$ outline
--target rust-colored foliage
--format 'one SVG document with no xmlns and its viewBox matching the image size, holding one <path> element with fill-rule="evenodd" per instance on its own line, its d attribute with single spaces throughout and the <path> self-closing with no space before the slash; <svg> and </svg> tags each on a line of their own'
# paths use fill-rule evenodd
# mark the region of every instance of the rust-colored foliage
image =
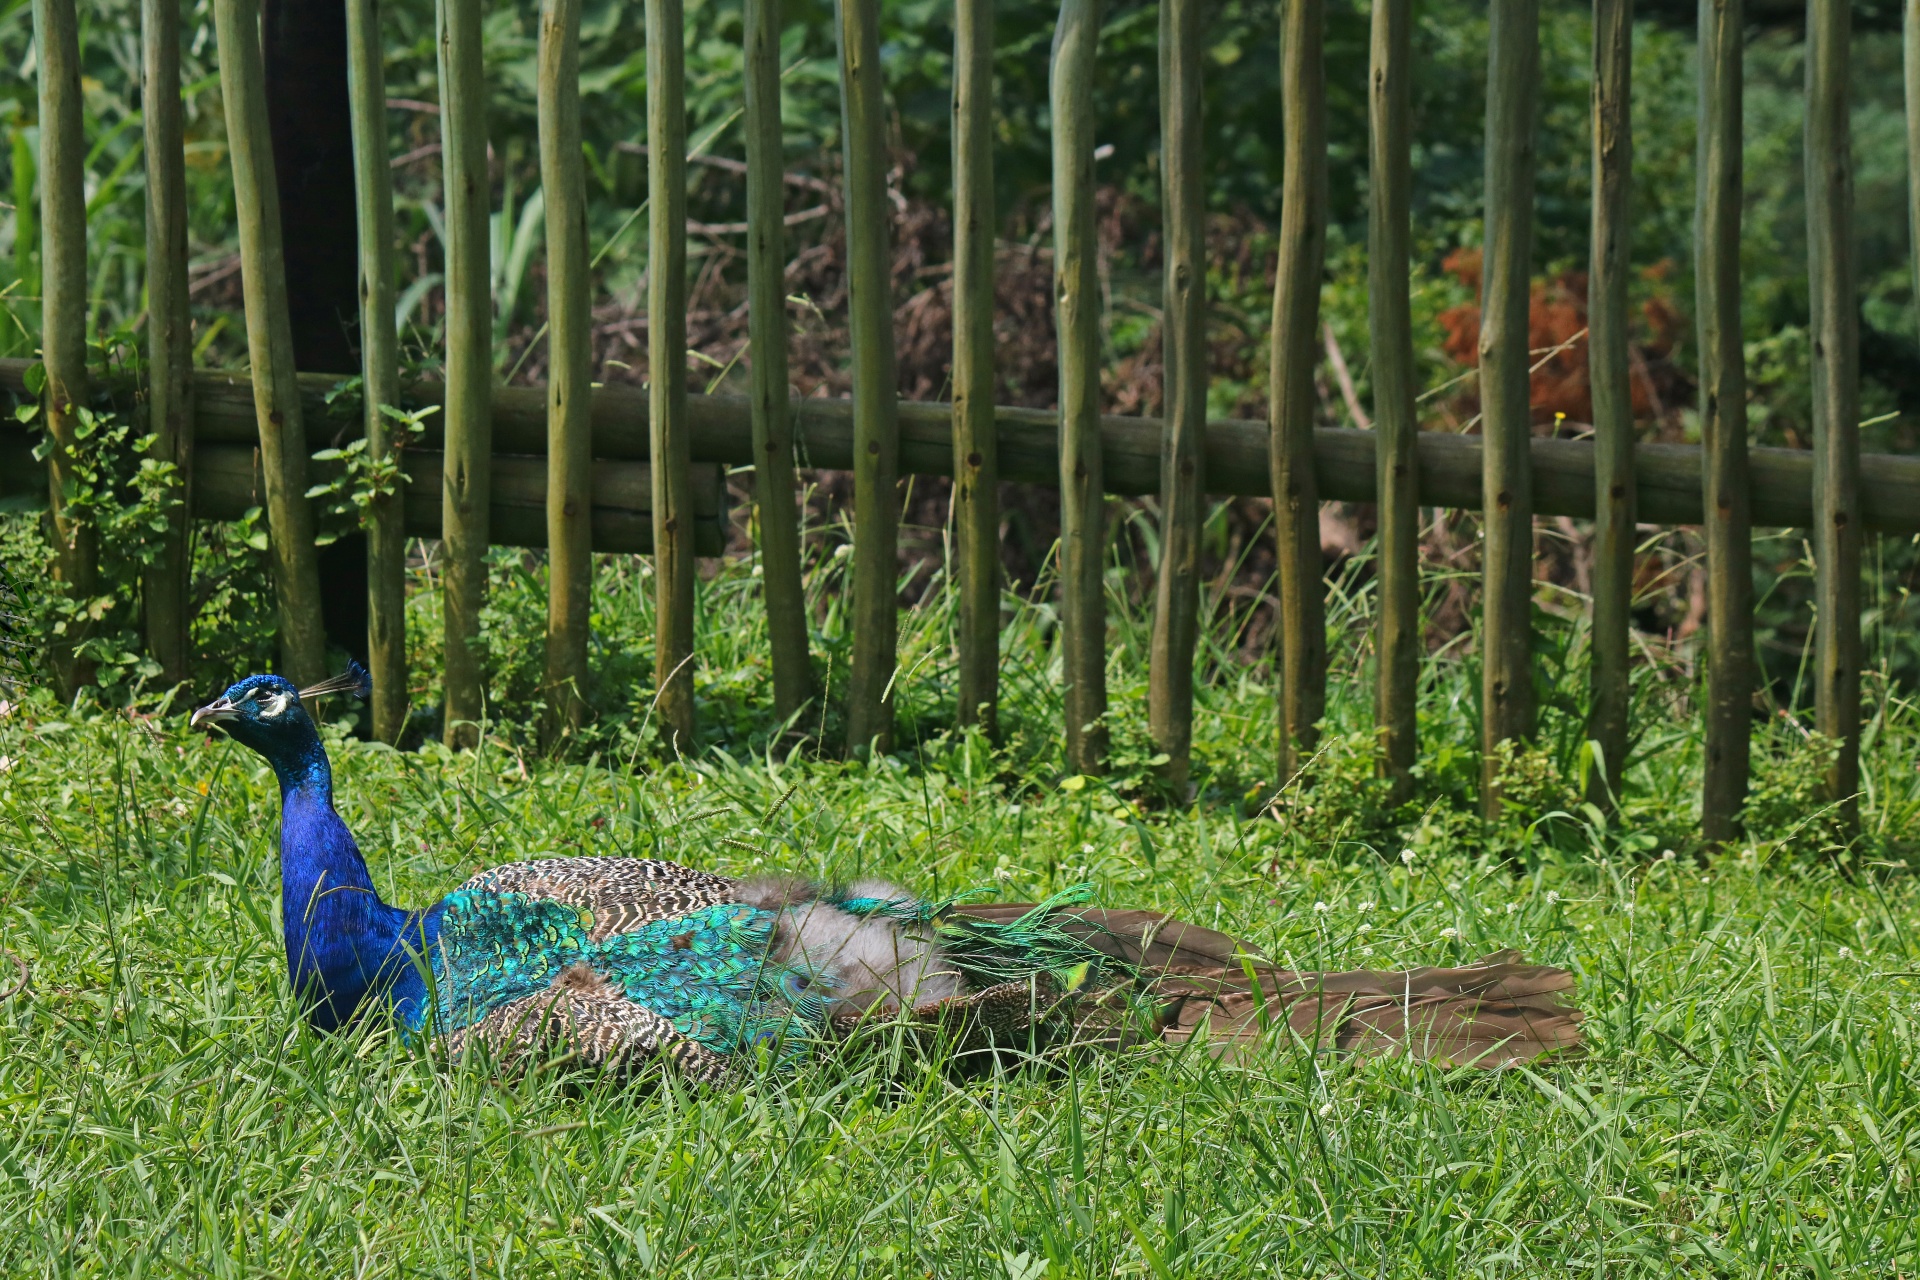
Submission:
<svg viewBox="0 0 1920 1280">
<path fill-rule="evenodd" d="M 1591 420 L 1592 407 L 1587 358 L 1587 277 L 1585 272 L 1568 271 L 1532 284 L 1529 312 L 1529 346 L 1535 361 L 1530 381 L 1530 402 L 1536 426 L 1557 427 L 1568 433 L 1584 432 Z M 1637 419 L 1661 419 L 1691 388 L 1671 360 L 1681 330 L 1681 316 L 1665 286 L 1674 267 L 1664 260 L 1641 273 L 1647 291 L 1632 338 L 1631 395 Z M 1443 311 L 1437 318 L 1444 332 L 1442 351 L 1462 368 L 1478 368 L 1481 310 L 1477 303 L 1468 301 Z M 1478 293 L 1482 282 L 1482 257 L 1479 248 L 1460 247 L 1450 252 L 1441 265 L 1469 290 Z M 1446 405 L 1460 422 L 1470 422 L 1478 413 L 1478 387 L 1469 379 Z"/>
</svg>

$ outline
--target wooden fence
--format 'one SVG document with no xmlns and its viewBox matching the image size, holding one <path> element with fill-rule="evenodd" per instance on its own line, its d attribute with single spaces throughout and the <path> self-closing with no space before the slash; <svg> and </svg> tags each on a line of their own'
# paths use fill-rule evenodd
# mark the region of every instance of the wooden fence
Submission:
<svg viewBox="0 0 1920 1280">
<path fill-rule="evenodd" d="M 1596 528 L 1589 734 L 1601 752 L 1592 798 L 1611 805 L 1627 753 L 1628 628 L 1636 522 L 1702 525 L 1709 578 L 1704 835 L 1733 837 L 1745 795 L 1754 678 L 1750 548 L 1754 525 L 1809 528 L 1816 556 L 1817 726 L 1843 744 L 1826 788 L 1850 812 L 1859 782 L 1861 543 L 1867 532 L 1920 532 L 1920 458 L 1860 456 L 1846 75 L 1851 21 L 1846 0 L 1809 0 L 1806 147 L 1815 391 L 1812 451 L 1749 448 L 1739 320 L 1741 0 L 1701 0 L 1697 245 L 1702 447 L 1634 443 L 1626 339 L 1631 156 L 1631 0 L 1594 0 L 1590 367 L 1595 423 L 1591 441 L 1537 438 L 1530 427 L 1528 325 L 1539 0 L 1491 0 L 1479 436 L 1418 430 L 1410 305 L 1411 0 L 1373 0 L 1371 45 L 1369 287 L 1374 429 L 1316 428 L 1312 385 L 1326 238 L 1327 135 L 1320 0 L 1281 0 L 1284 183 L 1268 422 L 1207 421 L 1200 145 L 1202 6 L 1160 0 L 1166 387 L 1164 420 L 1101 416 L 1093 161 L 1100 0 L 1062 0 L 1053 51 L 1054 236 L 1060 383 L 1057 414 L 994 407 L 991 0 L 954 0 L 954 404 L 901 404 L 896 391 L 878 0 L 838 4 L 853 391 L 849 401 L 790 400 L 786 373 L 778 3 L 747 0 L 745 31 L 751 394 L 746 400 L 690 394 L 686 384 L 686 153 L 682 0 L 647 0 L 650 370 L 646 391 L 592 386 L 578 75 L 580 0 L 543 0 L 538 67 L 539 144 L 547 226 L 549 387 L 492 385 L 485 115 L 479 0 L 438 0 L 447 305 L 445 384 L 401 385 L 393 326 L 392 203 L 376 0 L 347 0 L 360 242 L 365 430 L 375 458 L 395 458 L 413 483 L 369 512 L 370 630 L 377 734 L 392 738 L 404 717 L 403 536 L 437 534 L 445 545 L 446 736 L 471 743 L 482 701 L 473 647 L 489 542 L 547 547 L 551 567 L 546 668 L 557 730 L 580 720 L 592 549 L 653 553 L 660 714 L 669 734 L 692 737 L 694 556 L 718 550 L 719 463 L 753 466 L 777 711 L 789 715 L 814 695 L 801 590 L 795 466 L 855 473 L 848 744 L 886 749 L 893 733 L 897 480 L 903 472 L 954 476 L 960 721 L 993 726 L 998 661 L 997 482 L 1055 483 L 1063 494 L 1059 564 L 1069 766 L 1098 772 L 1104 752 L 1104 494 L 1158 493 L 1162 542 L 1151 652 L 1149 728 L 1174 783 L 1187 778 L 1204 494 L 1271 494 L 1279 544 L 1281 776 L 1311 756 L 1327 680 L 1318 504 L 1331 498 L 1380 504 L 1377 704 L 1382 770 L 1405 795 L 1415 758 L 1419 507 L 1482 512 L 1485 805 L 1498 810 L 1497 744 L 1533 734 L 1530 613 L 1535 515 L 1590 517 Z M 252 380 L 190 369 L 176 0 L 143 0 L 151 366 L 144 396 L 157 455 L 180 464 L 186 499 L 144 588 L 151 651 L 171 678 L 186 672 L 186 519 L 268 510 L 285 670 L 300 682 L 318 678 L 323 658 L 306 418 L 331 377 L 294 370 L 255 0 L 213 0 L 239 230 Z M 83 158 L 74 0 L 34 0 L 40 72 L 45 399 L 55 576 L 85 592 L 97 574 L 98 544 L 61 500 L 78 405 L 88 397 Z M 383 406 L 438 404 L 425 441 L 404 450 Z M 32 474 L 24 435 L 0 435 L 0 477 Z M 1920 100 L 1920 6 L 1908 5 L 1909 95 Z M 70 641 L 54 655 L 63 682 L 80 678 Z M 25 389 L 26 362 L 0 363 L 0 384 Z M 1912 155 L 1920 173 L 1920 101 L 1909 103 Z"/>
</svg>

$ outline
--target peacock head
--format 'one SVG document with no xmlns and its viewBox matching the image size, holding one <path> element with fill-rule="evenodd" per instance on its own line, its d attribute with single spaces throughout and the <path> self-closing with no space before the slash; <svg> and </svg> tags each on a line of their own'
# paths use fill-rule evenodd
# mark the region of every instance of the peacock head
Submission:
<svg viewBox="0 0 1920 1280">
<path fill-rule="evenodd" d="M 370 679 L 360 664 L 350 661 L 344 672 L 301 690 L 281 676 L 268 674 L 251 675 L 230 686 L 221 697 L 193 711 L 189 724 L 194 728 L 218 726 L 236 740 L 272 761 L 308 747 L 318 738 L 315 726 L 302 702 L 335 693 L 350 693 L 363 698 L 370 695 Z"/>
</svg>

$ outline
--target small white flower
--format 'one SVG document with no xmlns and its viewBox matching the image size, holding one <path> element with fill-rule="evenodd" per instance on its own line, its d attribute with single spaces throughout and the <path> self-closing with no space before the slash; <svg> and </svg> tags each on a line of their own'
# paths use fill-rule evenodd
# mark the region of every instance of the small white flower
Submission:
<svg viewBox="0 0 1920 1280">
<path fill-rule="evenodd" d="M 1004 882 L 1010 882 L 1013 877 L 1012 869 L 1005 867 L 999 867 L 994 873 L 996 878 Z"/>
<path fill-rule="evenodd" d="M 1460 936 L 1460 932 L 1457 928 L 1451 927 L 1445 927 L 1440 932 L 1440 937 L 1448 939 L 1456 939 Z"/>
<path fill-rule="evenodd" d="M 1705 884 L 1711 883 L 1713 877 L 1709 874 L 1704 874 L 1700 876 L 1700 883 Z"/>
<path fill-rule="evenodd" d="M 1417 856 L 1414 850 L 1408 848 L 1401 851 L 1400 858 L 1404 865 L 1411 866 L 1414 862 Z"/>
<path fill-rule="evenodd" d="M 1634 914 L 1635 910 L 1635 904 L 1631 902 L 1626 902 L 1622 904 L 1622 909 L 1624 913 L 1630 916 Z"/>
<path fill-rule="evenodd" d="M 1358 904 L 1356 908 L 1358 912 L 1365 913 L 1374 911 L 1376 907 L 1375 902 L 1368 900 Z"/>
<path fill-rule="evenodd" d="M 1456 881 L 1449 881 L 1446 886 L 1449 892 L 1458 892 L 1461 887 L 1460 882 Z"/>
<path fill-rule="evenodd" d="M 1662 862 L 1672 862 L 1678 857 L 1674 849 L 1664 849 L 1661 855 Z"/>
<path fill-rule="evenodd" d="M 1329 1101 L 1321 1106 L 1318 1110 L 1318 1115 L 1323 1118 L 1330 1116 L 1334 1110 L 1333 1104 Z"/>
<path fill-rule="evenodd" d="M 1556 904 L 1560 901 L 1560 896 L 1556 890 L 1549 890 L 1546 896 L 1546 900 L 1549 906 Z"/>
<path fill-rule="evenodd" d="M 15 709 L 15 704 L 8 700 L 0 699 L 0 719 L 9 718 L 13 713 Z"/>
<path fill-rule="evenodd" d="M 1842 960 L 1851 960 L 1854 954 L 1851 948 L 1846 946 L 1841 946 L 1838 950 L 1838 957 Z"/>
<path fill-rule="evenodd" d="M 1361 948 L 1361 954 L 1371 956 L 1374 952 L 1374 948 L 1370 945 L 1366 945 Z"/>
<path fill-rule="evenodd" d="M 1505 907 L 1505 913 L 1510 915 L 1516 912 L 1519 908 L 1519 903 L 1509 901 Z"/>
<path fill-rule="evenodd" d="M 175 800 L 171 807 L 173 814 L 177 817 L 185 817 L 189 811 L 188 807 L 184 801 Z"/>
<path fill-rule="evenodd" d="M 0 755 L 0 773 L 10 772 L 14 767 L 17 762 L 15 758 L 8 756 Z"/>
<path fill-rule="evenodd" d="M 1325 913 L 1331 910 L 1330 905 L 1323 901 L 1316 901 L 1313 905 L 1313 910 L 1317 913 Z"/>
<path fill-rule="evenodd" d="M 845 558 L 852 555 L 854 546 L 850 543 L 843 543 L 836 547 L 833 553 L 835 559 Z"/>
<path fill-rule="evenodd" d="M 1092 855 L 1096 852 L 1095 847 L 1090 843 L 1083 843 L 1080 850 L 1085 854 Z"/>
<path fill-rule="evenodd" d="M 1360 934 L 1370 933 L 1374 927 L 1369 923 L 1363 923 L 1358 926 L 1357 931 Z"/>
</svg>

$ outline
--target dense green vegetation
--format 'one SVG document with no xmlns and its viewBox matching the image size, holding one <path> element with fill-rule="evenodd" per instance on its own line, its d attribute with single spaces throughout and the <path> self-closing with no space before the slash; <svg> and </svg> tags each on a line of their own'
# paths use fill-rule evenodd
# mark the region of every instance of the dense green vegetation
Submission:
<svg viewBox="0 0 1920 1280">
<path fill-rule="evenodd" d="M 1529 803 L 1574 814 L 1482 832 L 1444 797 L 1470 777 L 1469 672 L 1437 663 L 1423 697 L 1429 795 L 1392 834 L 1368 810 L 1367 697 L 1356 662 L 1336 672 L 1334 745 L 1314 779 L 1262 815 L 1273 711 L 1266 680 L 1218 678 L 1204 687 L 1198 744 L 1213 790 L 1192 808 L 1143 804 L 1137 760 L 1111 782 L 1059 777 L 1044 606 L 1008 628 L 1009 744 L 931 733 L 899 755 L 851 765 L 780 752 L 749 729 L 681 762 L 611 751 L 589 765 L 540 761 L 501 736 L 473 754 L 393 751 L 329 730 L 342 808 L 390 899 L 424 903 L 485 863 L 558 853 L 656 854 L 735 874 L 775 865 L 832 877 L 880 873 L 932 893 L 978 884 L 1023 900 L 1090 878 L 1104 901 L 1173 907 L 1298 967 L 1381 967 L 1465 958 L 1511 944 L 1579 972 L 1589 1057 L 1492 1079 L 1401 1064 L 1316 1060 L 1285 1043 L 1236 1066 L 1161 1051 L 1050 1061 L 969 1079 L 909 1056 L 859 1055 L 722 1095 L 587 1082 L 548 1072 L 502 1080 L 400 1045 L 378 1027 L 322 1038 L 297 1025 L 278 948 L 275 785 L 256 756 L 188 732 L 177 709 L 153 718 L 68 713 L 40 696 L 0 713 L 0 944 L 32 964 L 29 991 L 0 1004 L 0 1271 L 10 1275 L 701 1276 L 1542 1276 L 1574 1269 L 1616 1277 L 1905 1275 L 1918 1260 L 1920 886 L 1884 857 L 1835 864 L 1821 856 L 1807 757 L 1772 744 L 1751 843 L 1698 863 L 1685 842 L 1699 746 L 1689 718 L 1643 714 L 1661 736 L 1630 773 L 1636 800 L 1622 828 L 1580 813 L 1551 758 L 1523 761 Z M 751 706 L 764 664 L 748 571 L 738 567 L 702 590 L 711 667 L 708 696 Z M 1883 700 L 1871 751 L 1870 824 L 1884 833 L 1920 826 L 1920 719 L 1911 703 Z M 1112 663 L 1121 705 L 1138 705 L 1143 649 L 1133 628 Z M 937 596 L 902 647 L 909 664 L 936 646 Z M 637 592 L 609 566 L 601 594 L 615 611 Z M 1659 707 L 1685 697 L 1679 680 L 1643 691 Z"/>
<path fill-rule="evenodd" d="M 831 758 L 848 643 L 841 618 L 844 524 L 816 503 L 806 563 L 824 705 L 795 727 L 772 722 L 763 616 L 751 556 L 721 561 L 699 588 L 699 753 L 668 759 L 650 732 L 652 609 L 645 561 L 604 556 L 595 590 L 593 723 L 557 758 L 535 750 L 546 585 L 540 556 L 496 551 L 485 625 L 492 724 L 480 752 L 396 751 L 329 729 L 342 805 L 390 899 L 423 903 L 486 863 L 569 852 L 658 854 L 716 870 L 885 875 L 932 894 L 978 884 L 1025 899 L 1089 878 L 1106 902 L 1173 907 L 1299 967 L 1395 966 L 1465 958 L 1509 944 L 1579 973 L 1590 1055 L 1497 1078 L 1312 1058 L 1288 1043 L 1232 1067 L 1167 1052 L 1049 1061 L 979 1076 L 868 1054 L 715 1096 L 450 1065 L 373 1027 L 322 1039 L 298 1025 L 279 954 L 274 786 L 253 755 L 185 731 L 186 692 L 154 690 L 138 652 L 133 583 L 142 546 L 128 422 L 102 429 L 102 518 L 113 520 L 99 697 L 62 708 L 33 688 L 0 702 L 0 945 L 29 963 L 32 983 L 0 1005 L 0 1272 L 9 1275 L 566 1275 L 1177 1276 L 1898 1275 L 1920 1270 L 1916 833 L 1920 831 L 1920 656 L 1909 544 L 1878 540 L 1871 561 L 1863 833 L 1843 846 L 1815 796 L 1826 745 L 1803 728 L 1807 563 L 1796 535 L 1759 545 L 1767 669 L 1746 843 L 1703 855 L 1696 840 L 1700 761 L 1685 533 L 1650 544 L 1627 796 L 1614 819 L 1581 805 L 1586 638 L 1571 532 L 1544 535 L 1538 609 L 1542 739 L 1508 763 L 1504 821 L 1480 822 L 1471 522 L 1434 530 L 1417 796 L 1393 811 L 1374 777 L 1365 539 L 1330 580 L 1327 746 L 1300 779 L 1279 779 L 1258 513 L 1215 508 L 1195 730 L 1196 795 L 1169 796 L 1154 779 L 1144 721 L 1152 504 L 1116 504 L 1109 661 L 1115 769 L 1099 781 L 1064 771 L 1051 583 L 1044 566 L 1006 597 L 1001 743 L 953 730 L 950 599 L 937 553 L 903 567 L 899 751 L 855 764 Z M 1277 175 L 1272 8 L 1227 0 L 1214 9 L 1208 95 L 1217 411 L 1259 413 Z M 1748 331 L 1756 441 L 1804 444 L 1807 405 L 1796 34 L 1766 27 L 1749 47 Z M 1473 299 L 1455 252 L 1477 241 L 1485 17 L 1465 0 L 1421 2 L 1416 311 L 1431 386 L 1460 375 L 1447 314 Z M 1644 340 L 1670 393 L 1646 430 L 1688 436 L 1692 85 L 1690 29 L 1666 16 L 1639 27 L 1636 110 Z M 1101 52 L 1113 300 L 1107 327 L 1115 403 L 1154 410 L 1157 288 L 1153 6 L 1113 3 Z M 1916 336 L 1902 199 L 1897 45 L 1879 28 L 1860 34 L 1855 78 L 1862 308 L 1879 353 L 1863 397 L 1870 448 L 1912 448 L 1920 393 L 1897 376 Z M 84 4 L 95 326 L 104 358 L 132 359 L 142 304 L 136 4 Z M 646 82 L 636 6 L 589 6 L 585 87 L 603 314 L 632 316 L 645 270 L 641 136 Z M 525 352 L 542 313 L 531 76 L 533 5 L 489 6 L 502 374 Z M 936 295 L 946 168 L 947 9 L 911 0 L 886 6 L 903 199 L 903 289 Z M 1546 5 L 1538 267 L 1543 298 L 1573 317 L 1586 244 L 1586 10 Z M 224 140 L 206 3 L 188 18 L 187 93 L 199 359 L 242 365 Z M 31 352 L 38 327 L 29 5 L 0 0 L 1 109 L 0 355 Z M 1335 229 L 1325 305 L 1365 401 L 1363 9 L 1336 3 L 1330 24 Z M 205 693 L 275 655 L 258 520 L 196 530 L 196 681 Z M 1009 240 L 1044 245 L 1048 7 L 1001 5 L 1001 189 Z M 392 112 L 398 183 L 409 358 L 436 358 L 439 186 L 433 116 L 415 104 Z M 832 180 L 838 119 L 829 5 L 812 0 L 788 9 L 789 167 Z M 689 4 L 690 134 L 715 156 L 739 153 L 739 4 Z M 433 548 L 419 546 L 408 599 L 415 706 L 430 730 L 441 633 Z M 388 4 L 392 96 L 433 103 L 430 5 Z M 46 555 L 31 497 L 0 514 L 0 560 L 29 584 Z M 739 218 L 742 190 L 723 170 L 698 169 L 696 217 Z M 795 321 L 827 369 L 842 358 L 825 294 Z M 1472 406 L 1436 397 L 1431 425 L 1456 427 Z M 741 264 L 703 241 L 718 291 Z M 831 256 L 834 213 L 802 229 Z"/>
</svg>

